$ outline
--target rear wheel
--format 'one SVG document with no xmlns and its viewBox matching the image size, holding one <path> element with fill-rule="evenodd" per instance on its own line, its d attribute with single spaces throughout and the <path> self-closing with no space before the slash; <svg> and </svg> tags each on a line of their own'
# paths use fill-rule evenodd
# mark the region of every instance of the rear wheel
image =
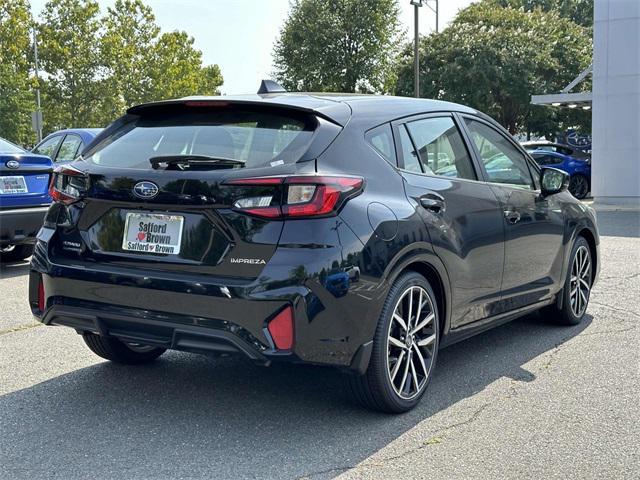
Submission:
<svg viewBox="0 0 640 480">
<path fill-rule="evenodd" d="M 86 344 L 94 353 L 103 358 L 117 363 L 128 364 L 139 364 L 148 363 L 154 360 L 164 353 L 166 349 L 160 348 L 134 343 L 126 343 L 113 337 L 102 336 L 87 332 L 83 334 L 83 338 Z"/>
<path fill-rule="evenodd" d="M 574 174 L 576 175 L 571 176 L 569 185 L 568 189 L 573 196 L 578 199 L 584 199 L 587 195 L 589 191 L 589 182 L 587 178 L 583 175 L 579 174 Z"/>
<path fill-rule="evenodd" d="M 32 255 L 34 249 L 34 245 L 30 244 L 22 244 L 20 245 L 14 245 L 5 247 L 0 250 L 0 262 L 4 263 L 21 261 Z"/>
<path fill-rule="evenodd" d="M 569 267 L 563 291 L 559 294 L 563 296 L 561 309 L 556 305 L 552 305 L 546 308 L 543 312 L 557 323 L 565 325 L 577 325 L 582 321 L 589 302 L 592 280 L 592 260 L 589 245 L 585 238 L 581 236 L 577 238 L 572 250 Z"/>
<path fill-rule="evenodd" d="M 414 271 L 403 275 L 394 282 L 380 315 L 375 335 L 371 359 L 366 374 L 349 378 L 350 385 L 356 400 L 368 408 L 390 413 L 399 413 L 407 411 L 415 407 L 426 390 L 436 361 L 439 342 L 438 315 L 436 298 L 431 287 L 425 278 Z"/>
</svg>

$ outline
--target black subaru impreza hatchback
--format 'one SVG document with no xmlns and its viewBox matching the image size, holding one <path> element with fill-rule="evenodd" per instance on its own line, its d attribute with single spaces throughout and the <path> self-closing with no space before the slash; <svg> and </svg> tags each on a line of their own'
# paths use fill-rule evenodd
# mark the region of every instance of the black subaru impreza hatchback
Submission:
<svg viewBox="0 0 640 480">
<path fill-rule="evenodd" d="M 550 320 L 571 325 L 582 320 L 599 267 L 598 234 L 593 211 L 567 193 L 568 176 L 559 170 L 538 167 L 509 134 L 487 116 L 471 108 L 446 102 L 395 97 L 286 93 L 266 81 L 258 95 L 186 98 L 135 106 L 100 134 L 81 158 L 56 170 L 51 186 L 52 204 L 40 233 L 31 265 L 29 299 L 34 314 L 45 324 L 73 327 L 97 356 L 133 365 L 154 360 L 168 348 L 200 353 L 238 353 L 262 365 L 283 361 L 336 366 L 347 372 L 355 398 L 368 407 L 389 412 L 407 411 L 419 402 L 433 373 L 439 348 L 540 308 Z"/>
</svg>

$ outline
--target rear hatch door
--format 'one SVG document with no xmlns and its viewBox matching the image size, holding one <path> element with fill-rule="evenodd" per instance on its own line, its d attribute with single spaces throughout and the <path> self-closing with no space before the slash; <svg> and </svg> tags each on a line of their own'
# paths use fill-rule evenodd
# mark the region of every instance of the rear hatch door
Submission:
<svg viewBox="0 0 640 480">
<path fill-rule="evenodd" d="M 185 105 L 171 105 L 170 109 L 150 110 L 138 115 L 131 115 L 117 128 L 86 152 L 82 161 L 74 162 L 71 167 L 81 172 L 72 182 L 81 192 L 79 200 L 58 208 L 58 224 L 72 226 L 58 229 L 50 253 L 57 261 L 95 263 L 153 271 L 198 273 L 243 278 L 256 278 L 275 251 L 283 226 L 282 220 L 250 214 L 252 208 L 268 209 L 281 203 L 281 186 L 270 182 L 253 185 L 232 183 L 237 178 L 278 176 L 315 171 L 315 161 L 298 162 L 317 143 L 328 144 L 341 129 L 304 112 L 268 107 L 225 105 L 198 105 L 195 109 Z M 334 135 L 320 134 L 319 129 L 329 130 Z M 56 183 L 63 191 L 67 180 Z"/>
</svg>

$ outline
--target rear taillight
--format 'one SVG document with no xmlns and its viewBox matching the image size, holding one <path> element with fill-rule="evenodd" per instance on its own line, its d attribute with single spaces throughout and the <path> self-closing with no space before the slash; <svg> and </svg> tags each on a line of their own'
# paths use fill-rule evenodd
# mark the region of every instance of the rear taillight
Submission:
<svg viewBox="0 0 640 480">
<path fill-rule="evenodd" d="M 268 323 L 267 328 L 275 346 L 279 350 L 289 350 L 293 348 L 294 340 L 294 333 L 293 310 L 291 306 L 288 306 L 279 313 Z"/>
<path fill-rule="evenodd" d="M 38 309 L 40 312 L 44 312 L 46 305 L 44 287 L 43 283 L 42 278 L 40 278 L 38 286 Z"/>
<path fill-rule="evenodd" d="M 234 179 L 224 183 L 228 185 L 265 187 L 272 186 L 272 192 L 269 196 L 262 189 L 260 195 L 242 197 L 235 201 L 234 208 L 244 213 L 267 218 L 291 218 L 321 216 L 327 216 L 335 214 L 347 200 L 362 192 L 364 182 L 361 177 L 327 176 L 308 175 L 309 176 L 265 177 L 245 179 Z"/>
<path fill-rule="evenodd" d="M 88 178 L 83 172 L 70 166 L 63 166 L 55 169 L 51 180 L 49 191 L 50 195 L 55 202 L 60 202 L 66 204 L 70 204 L 80 199 L 86 191 L 88 187 Z"/>
</svg>

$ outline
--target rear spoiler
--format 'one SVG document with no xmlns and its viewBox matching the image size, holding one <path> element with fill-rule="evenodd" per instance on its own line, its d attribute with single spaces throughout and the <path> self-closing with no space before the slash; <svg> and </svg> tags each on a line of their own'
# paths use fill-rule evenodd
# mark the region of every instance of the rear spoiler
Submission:
<svg viewBox="0 0 640 480">
<path fill-rule="evenodd" d="M 271 94 L 251 95 L 233 98 L 227 97 L 189 97 L 141 104 L 129 108 L 126 114 L 137 115 L 170 109 L 177 106 L 212 107 L 218 106 L 224 107 L 231 105 L 248 106 L 262 108 L 272 108 L 302 112 L 318 116 L 341 127 L 345 126 L 351 115 L 351 109 L 346 103 L 329 100 L 308 95 L 294 94 Z"/>
</svg>

